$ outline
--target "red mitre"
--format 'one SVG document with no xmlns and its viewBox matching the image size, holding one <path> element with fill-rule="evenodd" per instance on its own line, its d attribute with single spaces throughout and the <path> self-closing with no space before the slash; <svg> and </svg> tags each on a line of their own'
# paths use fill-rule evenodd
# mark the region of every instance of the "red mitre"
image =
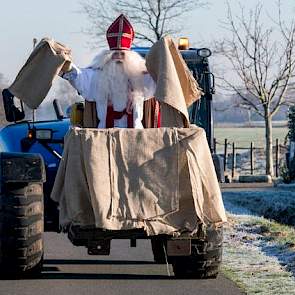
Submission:
<svg viewBox="0 0 295 295">
<path fill-rule="evenodd" d="M 129 50 L 132 44 L 132 42 L 134 38 L 134 30 L 132 26 L 126 17 L 122 14 L 110 25 L 110 26 L 107 31 L 106 35 L 109 46 L 111 50 Z"/>
</svg>

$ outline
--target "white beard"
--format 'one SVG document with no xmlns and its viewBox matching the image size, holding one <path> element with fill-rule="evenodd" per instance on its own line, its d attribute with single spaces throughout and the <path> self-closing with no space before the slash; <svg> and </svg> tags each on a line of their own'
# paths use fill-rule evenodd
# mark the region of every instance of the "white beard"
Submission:
<svg viewBox="0 0 295 295">
<path fill-rule="evenodd" d="M 125 53 L 125 59 L 121 62 L 119 62 L 110 58 L 104 58 L 105 64 L 100 67 L 102 80 L 100 84 L 100 99 L 99 104 L 97 107 L 97 111 L 100 122 L 98 128 L 105 128 L 107 110 L 107 106 L 111 104 L 114 110 L 120 112 L 127 108 L 127 105 L 131 104 L 133 112 L 133 128 L 143 128 L 141 121 L 143 116 L 144 86 L 144 73 L 145 69 L 144 59 L 134 52 L 129 51 Z M 127 128 L 127 115 L 124 115 L 121 119 L 115 120 L 114 127 Z"/>
<path fill-rule="evenodd" d="M 102 74 L 102 87 L 101 91 L 103 92 L 102 98 L 103 97 L 108 100 L 113 106 L 115 111 L 121 111 L 126 108 L 130 90 L 129 83 L 129 76 L 125 73 L 122 62 L 121 64 L 111 60 L 103 69 Z"/>
</svg>

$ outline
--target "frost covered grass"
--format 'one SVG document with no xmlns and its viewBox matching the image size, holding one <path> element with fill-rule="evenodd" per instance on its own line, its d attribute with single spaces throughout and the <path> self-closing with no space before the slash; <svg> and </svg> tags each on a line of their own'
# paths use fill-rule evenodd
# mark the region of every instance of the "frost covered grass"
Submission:
<svg viewBox="0 0 295 295">
<path fill-rule="evenodd" d="M 275 220 L 281 223 L 292 225 L 295 225 L 295 191 L 277 190 L 270 190 L 268 191 L 240 191 L 236 192 L 232 191 L 223 193 L 223 198 L 225 202 L 229 202 L 233 204 L 247 209 L 258 215 L 266 218 Z"/>
<path fill-rule="evenodd" d="M 264 236 L 266 240 L 273 241 L 277 243 L 282 246 L 285 246 L 295 251 L 295 231 L 294 227 L 283 225 L 277 222 L 268 220 L 263 218 L 251 218 L 253 219 L 249 220 L 248 226 L 252 226 L 253 230 L 260 234 Z"/>
<path fill-rule="evenodd" d="M 283 294 L 290 295 L 295 294 L 295 250 L 294 246 L 295 236 L 295 232 L 293 228 L 259 217 L 251 215 L 248 211 L 244 209 L 226 201 L 225 205 L 228 212 L 229 223 L 225 230 L 223 265 L 222 270 L 224 274 L 234 281 L 249 294 L 261 294 L 274 295 Z"/>
</svg>

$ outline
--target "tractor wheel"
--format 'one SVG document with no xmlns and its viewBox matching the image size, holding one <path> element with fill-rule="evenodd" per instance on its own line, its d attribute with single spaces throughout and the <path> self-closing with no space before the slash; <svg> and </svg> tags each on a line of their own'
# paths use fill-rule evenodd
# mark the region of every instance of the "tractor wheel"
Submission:
<svg viewBox="0 0 295 295">
<path fill-rule="evenodd" d="M 44 213 L 43 202 L 43 187 L 42 183 L 6 183 L 0 196 L 0 276 L 20 276 L 35 275 L 40 273 L 42 269 L 44 247 L 43 246 L 43 240 L 44 224 L 43 217 Z"/>
<path fill-rule="evenodd" d="M 197 278 L 201 279 L 206 278 L 216 278 L 218 274 L 222 256 L 222 252 L 223 232 L 222 228 L 212 229 L 208 228 L 204 239 L 193 239 L 191 242 L 191 256 L 171 257 L 171 261 L 173 268 L 174 273 L 177 278 Z"/>
</svg>

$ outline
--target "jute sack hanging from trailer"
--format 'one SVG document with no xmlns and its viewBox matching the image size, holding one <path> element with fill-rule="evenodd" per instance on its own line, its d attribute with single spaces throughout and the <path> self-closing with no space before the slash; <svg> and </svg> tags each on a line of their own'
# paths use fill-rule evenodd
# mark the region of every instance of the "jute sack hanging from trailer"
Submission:
<svg viewBox="0 0 295 295">
<path fill-rule="evenodd" d="M 92 226 L 112 230 L 144 228 L 148 235 L 167 234 L 180 235 L 183 231 L 193 234 L 197 231 L 200 223 L 217 225 L 226 221 L 226 217 L 222 201 L 221 195 L 204 129 L 191 126 L 191 128 L 114 129 L 90 129 L 72 128 L 66 136 L 64 154 L 57 175 L 51 197 L 60 204 L 60 222 L 62 227 L 66 228 L 70 225 Z"/>
</svg>

